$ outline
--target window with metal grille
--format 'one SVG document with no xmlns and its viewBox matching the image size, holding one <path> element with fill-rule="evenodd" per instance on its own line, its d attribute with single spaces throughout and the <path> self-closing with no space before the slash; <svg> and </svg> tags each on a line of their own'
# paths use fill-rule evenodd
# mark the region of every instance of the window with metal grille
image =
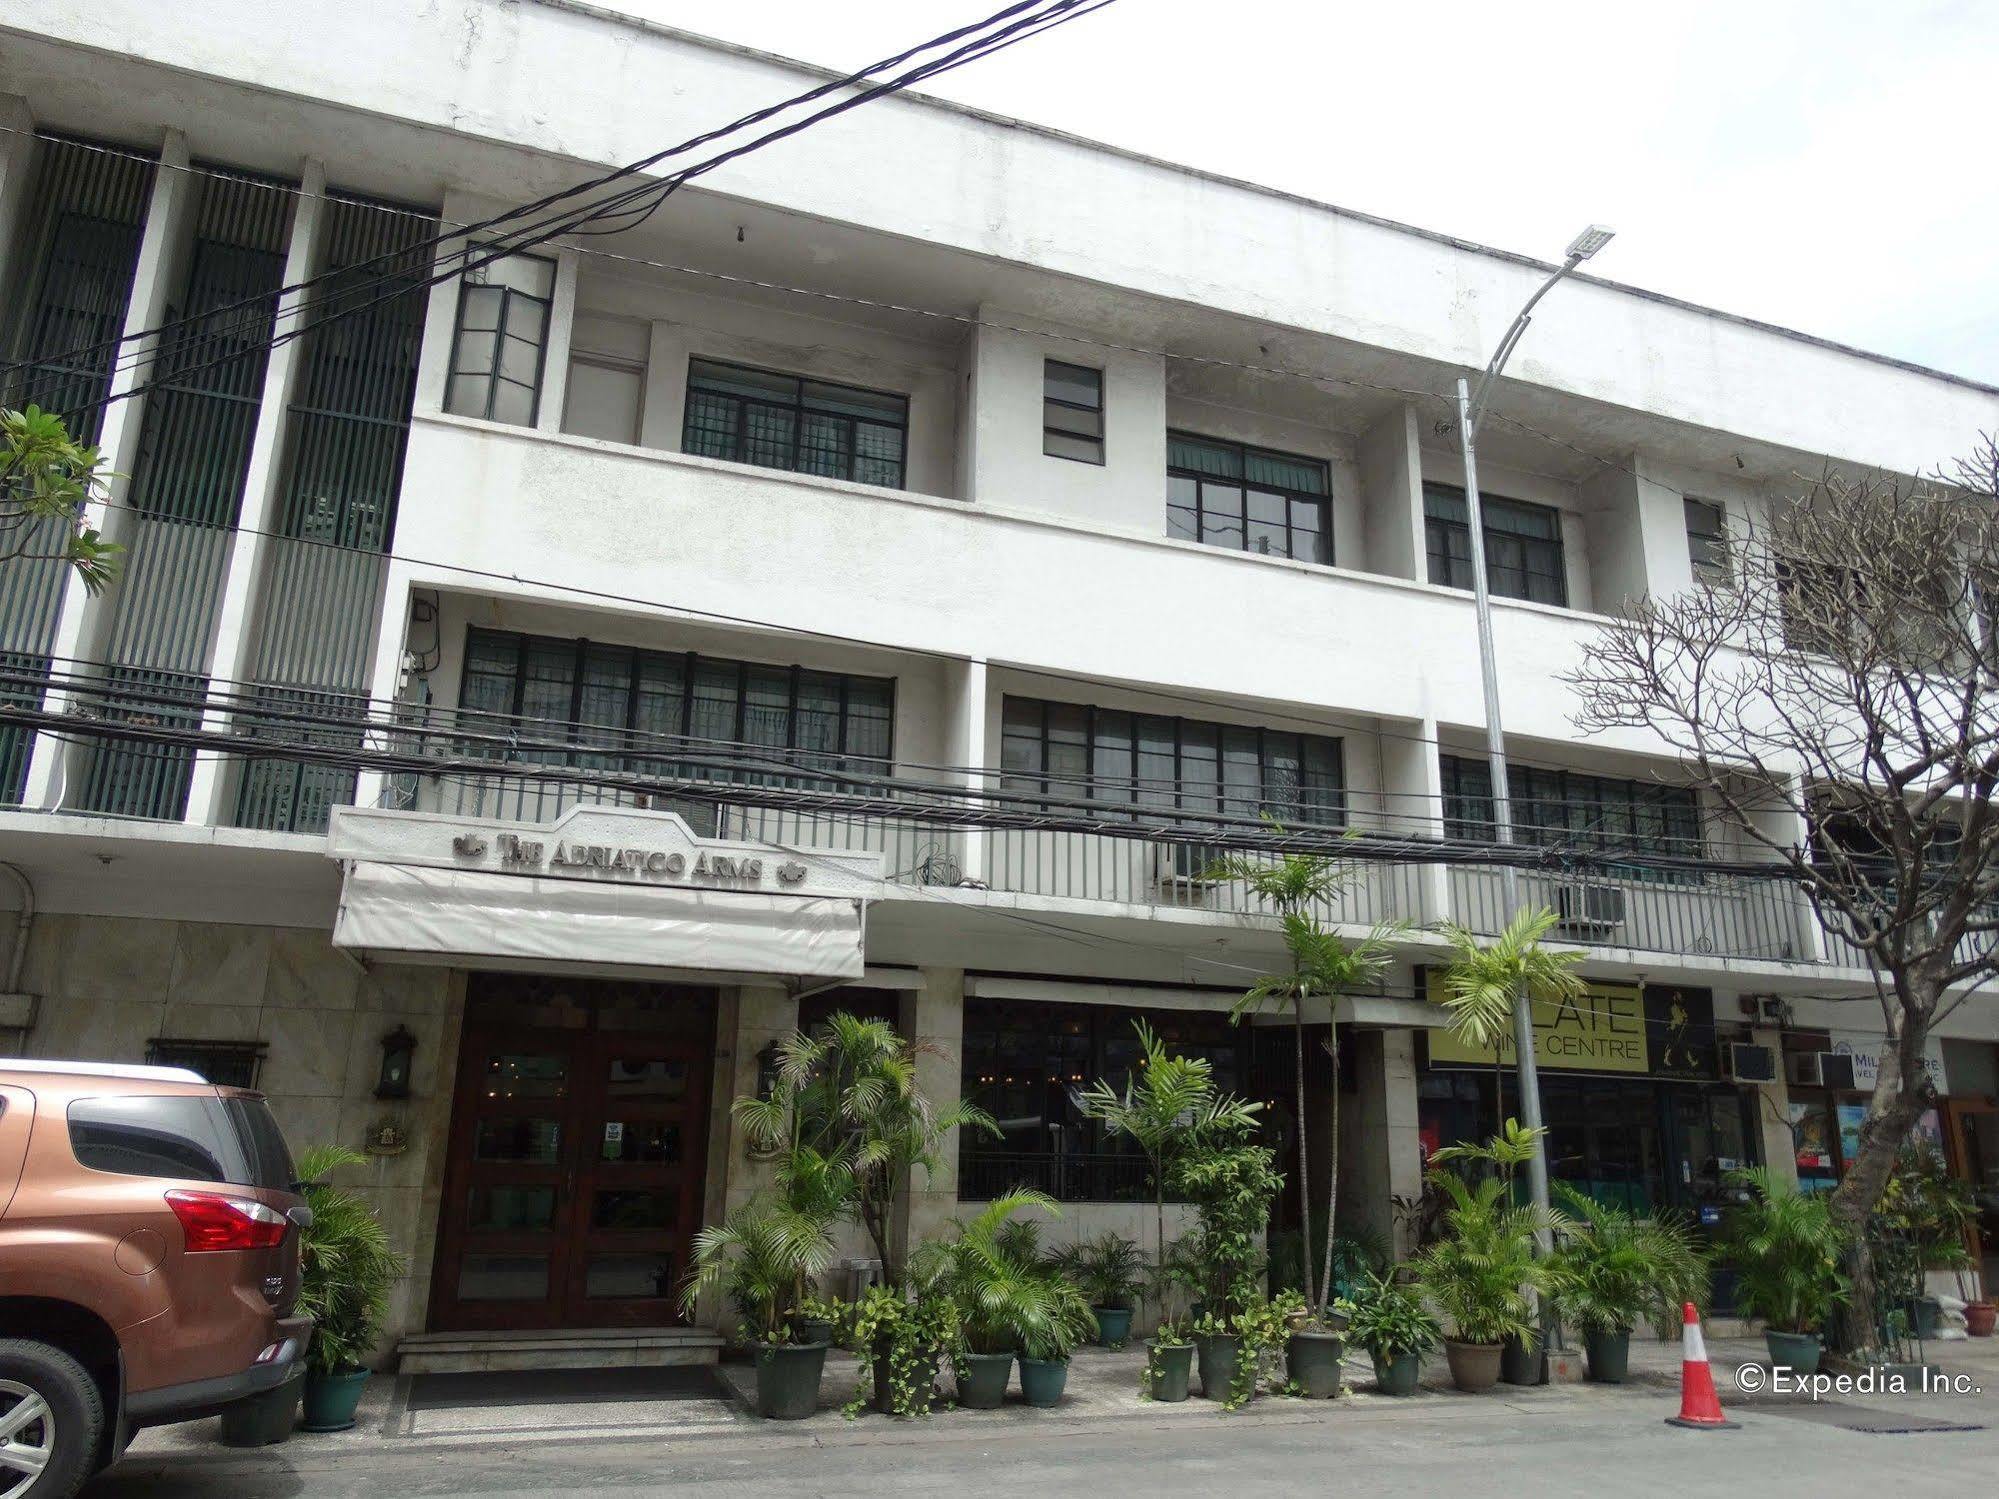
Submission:
<svg viewBox="0 0 1999 1499">
<path fill-rule="evenodd" d="M 1332 563 L 1328 466 L 1322 461 L 1171 431 L 1168 435 L 1168 535 L 1219 546 L 1317 563 Z"/>
<path fill-rule="evenodd" d="M 894 680 L 593 642 L 474 629 L 469 632 L 459 705 L 469 753 L 532 763 L 555 764 L 626 774 L 799 785 L 832 784 L 817 772 L 884 775 L 892 758 Z M 516 735 L 511 746 L 472 736 Z"/>
<path fill-rule="evenodd" d="M 1493 595 L 1562 606 L 1567 604 L 1566 575 L 1560 513 L 1553 508 L 1495 496 L 1481 495 L 1488 589 Z M 1451 486 L 1426 483 L 1424 489 L 1429 582 L 1466 590 L 1474 588 L 1467 500 L 1463 491 Z"/>
<path fill-rule="evenodd" d="M 454 414 L 525 426 L 536 425 L 556 267 L 552 260 L 534 255 L 511 255 L 468 271 L 461 285 L 446 410 Z"/>
<path fill-rule="evenodd" d="M 1724 508 L 1718 504 L 1688 497 L 1683 500 L 1684 520 L 1693 575 L 1696 581 L 1709 586 L 1726 586 L 1732 577 Z"/>
<path fill-rule="evenodd" d="M 1698 858 L 1704 854 L 1698 796 L 1692 788 L 1509 763 L 1507 780 L 1516 842 L 1612 854 L 1639 851 Z M 1447 754 L 1440 757 L 1446 836 L 1485 843 L 1496 839 L 1490 768 L 1484 760 Z"/>
<path fill-rule="evenodd" d="M 682 443 L 685 453 L 897 489 L 904 488 L 909 401 L 906 396 L 698 358 L 690 361 Z"/>
<path fill-rule="evenodd" d="M 1007 696 L 1003 709 L 1002 762 L 1006 788 L 1136 808 L 1133 818 L 1166 826 L 1191 824 L 1181 813 L 1224 814 L 1253 820 L 1268 815 L 1289 828 L 1341 826 L 1345 819 L 1342 749 L 1336 738 Z"/>
<path fill-rule="evenodd" d="M 1100 465 L 1105 462 L 1104 375 L 1101 370 L 1050 359 L 1044 361 L 1044 454 Z"/>
</svg>

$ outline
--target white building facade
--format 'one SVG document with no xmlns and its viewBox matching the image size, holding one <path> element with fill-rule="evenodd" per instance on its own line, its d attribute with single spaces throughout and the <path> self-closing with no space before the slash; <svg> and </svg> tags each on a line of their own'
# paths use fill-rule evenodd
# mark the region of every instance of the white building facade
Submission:
<svg viewBox="0 0 1999 1499">
<path fill-rule="evenodd" d="M 0 729 L 0 856 L 22 888 L 0 1047 L 30 1055 L 187 1061 L 268 1091 L 294 1143 L 349 1143 L 412 1266 L 393 1311 L 396 1340 L 499 1330 L 672 1327 L 689 1238 L 764 1179 L 728 1114 L 773 1038 L 838 1007 L 891 1018 L 915 1041 L 934 1096 L 976 1095 L 1006 1127 L 916 1185 L 906 1233 L 1023 1181 L 1070 1203 L 1060 1233 L 1143 1232 L 1144 1171 L 1074 1108 L 1074 1086 L 1130 1066 L 1136 1017 L 1213 1057 L 1230 1085 L 1283 1104 L 1291 1059 L 1284 1027 L 1228 1024 L 1229 1003 L 1282 955 L 1272 914 L 1172 829 L 1214 813 L 1359 834 L 1354 884 L 1323 914 L 1350 929 L 1409 922 L 1382 993 L 1341 1002 L 1342 1225 L 1393 1239 L 1427 1147 L 1484 1129 L 1511 1093 L 1430 1027 L 1427 924 L 1503 925 L 1497 869 L 1423 854 L 1483 836 L 1490 800 L 1451 386 L 1483 359 L 1545 267 L 1497 252 L 907 95 L 877 102 L 727 165 L 617 233 L 568 236 L 429 287 L 439 238 L 824 81 L 816 70 L 554 0 L 304 7 L 19 0 L 0 21 L 0 398 L 73 409 L 116 473 L 102 528 L 128 550 L 117 583 L 95 596 L 51 563 L 0 563 L 0 697 L 29 717 Z M 1587 874 L 1536 869 L 1521 882 L 1586 952 L 1594 1004 L 1543 1026 L 1554 1170 L 1624 1200 L 1699 1210 L 1731 1164 L 1764 1160 L 1830 1176 L 1880 1028 L 1867 977 L 1779 883 L 1603 866 L 1620 848 L 1745 857 L 1644 737 L 1579 738 L 1561 673 L 1628 599 L 1698 586 L 1714 540 L 1824 463 L 1916 473 L 1999 424 L 1993 389 L 1584 277 L 1540 309 L 1480 449 L 1506 729 L 1529 841 L 1598 856 Z M 1981 998 L 1953 1013 L 1935 1057 L 1948 1148 L 1999 1140 L 1999 1011 Z M 954 815 L 1012 790 L 1053 824 Z M 1769 1048 L 1770 1080 L 1734 1075 L 1737 1044 Z"/>
</svg>

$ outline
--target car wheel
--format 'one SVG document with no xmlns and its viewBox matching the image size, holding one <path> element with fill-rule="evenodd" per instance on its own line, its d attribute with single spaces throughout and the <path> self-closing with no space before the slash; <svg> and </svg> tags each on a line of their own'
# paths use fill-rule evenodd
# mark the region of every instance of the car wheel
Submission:
<svg viewBox="0 0 1999 1499">
<path fill-rule="evenodd" d="M 88 1475 L 104 1424 L 103 1401 L 95 1382 L 77 1361 L 57 1348 L 33 1341 L 0 1340 L 0 1499 L 70 1499 Z"/>
</svg>

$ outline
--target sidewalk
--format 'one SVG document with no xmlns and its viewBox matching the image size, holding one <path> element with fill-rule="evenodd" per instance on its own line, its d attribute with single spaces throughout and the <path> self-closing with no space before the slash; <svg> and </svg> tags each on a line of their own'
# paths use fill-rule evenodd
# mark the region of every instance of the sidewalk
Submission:
<svg viewBox="0 0 1999 1499">
<path fill-rule="evenodd" d="M 222 1448 L 213 1420 L 142 1433 L 130 1456 L 174 1466 L 195 1462 L 237 1469 L 401 1451 L 446 1453 L 466 1448 L 588 1441 L 753 1449 L 965 1441 L 987 1432 L 1229 1429 L 1273 1425 L 1398 1425 L 1507 1415 L 1581 1416 L 1624 1406 L 1639 1426 L 1662 1421 L 1677 1411 L 1681 1346 L 1645 1336 L 1632 1343 L 1630 1381 L 1620 1386 L 1578 1383 L 1529 1388 L 1502 1385 L 1482 1395 L 1453 1390 L 1441 1351 L 1426 1361 L 1421 1393 L 1404 1399 L 1378 1394 L 1365 1357 L 1347 1359 L 1347 1392 L 1329 1403 L 1266 1395 L 1234 1414 L 1198 1397 L 1176 1405 L 1144 1400 L 1137 1392 L 1143 1349 L 1078 1351 L 1061 1405 L 1038 1411 L 1021 1402 L 1016 1379 L 1007 1404 L 997 1412 L 939 1408 L 926 1418 L 894 1421 L 868 1409 L 852 1420 L 841 1414 L 856 1390 L 857 1366 L 850 1354 L 829 1357 L 818 1413 L 803 1422 L 765 1422 L 751 1414 L 755 1374 L 747 1364 L 728 1364 L 715 1371 L 608 1371 L 594 1378 L 547 1373 L 510 1386 L 498 1375 L 444 1388 L 404 1378 L 372 1381 L 353 1431 L 330 1435 L 297 1435 L 286 1445 L 251 1452 Z M 1809 1418 L 1859 1431 L 1905 1431 L 1999 1424 L 1999 1338 L 1929 1345 L 1929 1361 L 1980 1386 L 1981 1394 L 1914 1397 L 1852 1396 L 1817 1403 L 1802 1396 L 1741 1395 L 1735 1373 L 1744 1364 L 1768 1364 L 1761 1337 L 1714 1339 L 1709 1350 L 1724 1405 L 1737 1415 Z"/>
</svg>

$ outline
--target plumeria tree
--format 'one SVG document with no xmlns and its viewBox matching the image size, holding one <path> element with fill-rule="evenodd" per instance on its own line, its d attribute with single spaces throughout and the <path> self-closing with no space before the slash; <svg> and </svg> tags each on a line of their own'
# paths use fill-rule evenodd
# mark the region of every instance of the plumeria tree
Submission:
<svg viewBox="0 0 1999 1499">
<path fill-rule="evenodd" d="M 100 451 L 71 437 L 61 417 L 30 404 L 21 410 L 0 409 L 0 564 L 12 561 L 55 560 L 72 567 L 91 593 L 99 592 L 113 579 L 121 549 L 88 524 L 88 507 L 105 499 L 108 475 Z"/>
</svg>

